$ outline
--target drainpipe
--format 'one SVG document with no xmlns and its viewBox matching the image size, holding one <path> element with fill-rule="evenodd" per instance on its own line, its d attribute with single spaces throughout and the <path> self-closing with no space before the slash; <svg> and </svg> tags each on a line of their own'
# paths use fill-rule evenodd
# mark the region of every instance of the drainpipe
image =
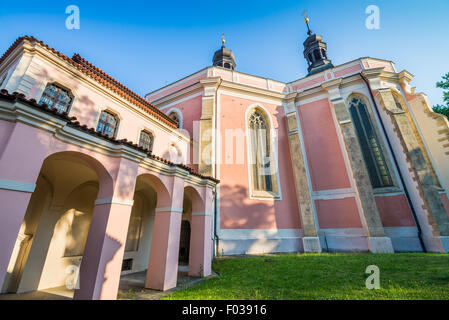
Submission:
<svg viewBox="0 0 449 320">
<path fill-rule="evenodd" d="M 214 257 L 216 257 L 219 252 L 219 239 L 220 241 L 217 231 L 217 224 L 219 221 L 217 222 L 218 206 L 217 202 L 218 196 L 218 191 L 217 189 L 218 185 L 216 185 L 214 189 L 214 239 L 215 243 L 214 252 Z M 218 91 L 224 79 L 220 78 L 220 81 L 217 87 L 215 94 L 215 101 L 216 105 L 215 112 L 215 123 L 214 130 L 217 130 L 218 117 L 217 113 L 218 99 Z M 216 142 L 215 149 L 215 164 L 214 162 L 215 170 L 214 175 L 216 179 L 217 171 L 217 136 L 215 131 L 215 144 Z"/>
<path fill-rule="evenodd" d="M 422 230 L 417 217 L 415 209 L 411 200 L 411 198 L 407 188 L 396 157 L 392 148 L 392 146 L 387 134 L 385 126 L 381 117 L 379 109 L 375 99 L 372 92 L 369 82 L 361 72 L 360 74 L 362 78 L 368 87 L 371 98 L 374 104 L 375 110 L 380 122 L 381 126 L 383 132 L 392 155 L 393 160 L 398 172 L 401 183 L 402 183 L 405 195 L 410 208 L 417 227 L 418 234 L 418 238 L 423 251 L 425 254 L 427 251 L 422 238 Z"/>
</svg>

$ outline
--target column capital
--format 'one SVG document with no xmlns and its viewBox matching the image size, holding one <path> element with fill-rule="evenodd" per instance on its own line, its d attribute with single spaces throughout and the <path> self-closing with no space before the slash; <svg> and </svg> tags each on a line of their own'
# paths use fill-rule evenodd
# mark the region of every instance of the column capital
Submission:
<svg viewBox="0 0 449 320">
<path fill-rule="evenodd" d="M 337 79 L 325 82 L 321 84 L 321 88 L 327 91 L 332 102 L 339 100 L 343 100 L 341 96 L 340 90 L 340 86 L 342 81 L 342 77 Z"/>
</svg>

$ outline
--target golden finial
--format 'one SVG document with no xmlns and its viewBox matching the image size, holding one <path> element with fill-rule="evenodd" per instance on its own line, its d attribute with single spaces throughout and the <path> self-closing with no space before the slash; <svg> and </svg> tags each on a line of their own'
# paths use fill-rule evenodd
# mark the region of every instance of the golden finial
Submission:
<svg viewBox="0 0 449 320">
<path fill-rule="evenodd" d="M 222 46 L 224 46 L 226 42 L 224 33 L 222 33 L 222 37 L 221 42 L 222 42 Z"/>
<path fill-rule="evenodd" d="M 305 9 L 302 14 L 303 14 L 305 23 L 306 23 L 308 31 L 307 34 L 312 35 L 312 31 L 310 30 L 309 23 L 309 19 L 307 15 L 307 11 Z"/>
</svg>

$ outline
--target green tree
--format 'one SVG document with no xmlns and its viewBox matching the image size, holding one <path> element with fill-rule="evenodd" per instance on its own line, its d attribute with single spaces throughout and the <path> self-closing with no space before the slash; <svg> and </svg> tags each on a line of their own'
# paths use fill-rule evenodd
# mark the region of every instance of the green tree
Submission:
<svg viewBox="0 0 449 320">
<path fill-rule="evenodd" d="M 433 107 L 434 112 L 442 114 L 449 118 L 449 73 L 448 73 L 441 78 L 444 79 L 436 84 L 437 88 L 440 88 L 444 90 L 443 93 L 443 101 L 447 104 L 445 105 L 441 105 L 437 104 L 437 105 Z"/>
</svg>

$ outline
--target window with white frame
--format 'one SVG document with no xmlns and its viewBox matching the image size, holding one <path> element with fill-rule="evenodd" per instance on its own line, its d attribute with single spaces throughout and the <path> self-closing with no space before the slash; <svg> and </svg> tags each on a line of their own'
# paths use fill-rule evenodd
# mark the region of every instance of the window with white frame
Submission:
<svg viewBox="0 0 449 320">
<path fill-rule="evenodd" d="M 256 108 L 249 114 L 248 123 L 249 153 L 249 165 L 250 181 L 252 188 L 252 196 L 277 196 L 278 189 L 277 191 L 276 167 L 274 159 L 274 150 L 271 139 L 271 128 L 267 116 L 263 110 Z"/>
<path fill-rule="evenodd" d="M 139 145 L 139 146 L 148 151 L 152 152 L 153 149 L 154 137 L 152 133 L 145 130 L 142 130 L 140 134 Z"/>
<path fill-rule="evenodd" d="M 102 133 L 110 137 L 115 137 L 118 126 L 118 120 L 116 116 L 112 113 L 108 111 L 102 111 L 100 115 L 100 116 L 97 127 L 97 131 Z"/>
<path fill-rule="evenodd" d="M 48 84 L 45 89 L 38 104 L 47 104 L 51 109 L 55 109 L 61 113 L 68 112 L 70 106 L 73 100 L 73 97 L 70 91 L 66 90 L 55 84 Z"/>
</svg>

